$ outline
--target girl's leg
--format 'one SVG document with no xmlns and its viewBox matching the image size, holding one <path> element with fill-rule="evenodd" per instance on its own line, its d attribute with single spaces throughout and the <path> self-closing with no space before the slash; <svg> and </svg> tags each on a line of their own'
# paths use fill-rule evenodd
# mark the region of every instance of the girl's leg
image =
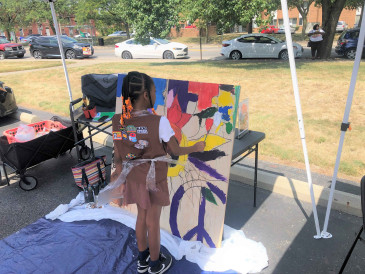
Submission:
<svg viewBox="0 0 365 274">
<path fill-rule="evenodd" d="M 147 210 L 146 210 L 142 208 L 137 204 L 138 212 L 136 224 L 136 235 L 138 250 L 141 252 L 145 251 L 147 248 L 147 227 L 146 222 Z"/>
<path fill-rule="evenodd" d="M 149 245 L 150 257 L 151 261 L 154 261 L 159 260 L 160 248 L 160 218 L 162 206 L 158 205 L 152 205 L 151 208 L 147 209 L 146 222 L 148 234 L 148 241 Z"/>
</svg>

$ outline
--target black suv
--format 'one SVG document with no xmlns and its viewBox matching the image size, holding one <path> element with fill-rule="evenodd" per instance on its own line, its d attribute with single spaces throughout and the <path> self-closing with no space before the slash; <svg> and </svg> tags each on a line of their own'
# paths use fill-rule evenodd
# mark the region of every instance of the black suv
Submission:
<svg viewBox="0 0 365 274">
<path fill-rule="evenodd" d="M 30 44 L 30 52 L 32 56 L 36 59 L 49 58 L 57 58 L 61 57 L 61 56 L 56 36 L 41 36 L 34 38 Z M 65 57 L 67 59 L 81 58 L 88 57 L 92 56 L 94 54 L 94 50 L 92 46 L 88 43 L 80 43 L 76 40 L 67 36 L 63 35 L 61 38 L 63 46 Z"/>
<path fill-rule="evenodd" d="M 355 29 L 350 29 L 343 31 L 343 32 L 339 38 L 337 44 L 336 48 L 335 46 L 335 51 L 338 55 L 342 55 L 350 59 L 355 59 L 356 52 L 359 35 L 360 29 L 358 28 L 353 28 Z M 362 57 L 365 57 L 365 52 L 364 48 L 365 46 L 365 42 L 363 46 Z"/>
<path fill-rule="evenodd" d="M 4 83 L 0 81 L 0 117 L 3 117 L 8 115 L 12 113 L 17 111 L 18 107 L 17 108 L 15 97 L 13 92 L 11 88 L 4 85 Z"/>
</svg>

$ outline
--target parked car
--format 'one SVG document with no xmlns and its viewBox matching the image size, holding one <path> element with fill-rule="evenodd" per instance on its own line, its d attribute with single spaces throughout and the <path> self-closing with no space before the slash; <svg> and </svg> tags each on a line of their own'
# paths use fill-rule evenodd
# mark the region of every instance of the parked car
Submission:
<svg viewBox="0 0 365 274">
<path fill-rule="evenodd" d="M 344 31 L 343 32 L 340 36 L 337 42 L 337 44 L 335 48 L 335 52 L 340 56 L 344 56 L 349 59 L 355 59 L 357 46 L 360 30 L 360 28 L 356 28 L 352 29 L 348 29 Z M 365 42 L 363 46 L 362 57 L 365 57 Z"/>
<path fill-rule="evenodd" d="M 14 57 L 23 58 L 26 51 L 22 45 L 17 43 L 12 43 L 6 39 L 2 38 L 0 38 L 0 60 L 2 60 L 9 57 Z"/>
<path fill-rule="evenodd" d="M 188 56 L 188 46 L 183 44 L 174 42 L 170 42 L 164 39 L 150 38 L 149 44 L 145 45 L 140 44 L 133 38 L 123 42 L 115 44 L 115 55 L 124 59 L 141 58 L 161 58 L 166 59 L 183 58 Z"/>
<path fill-rule="evenodd" d="M 23 44 L 30 43 L 32 40 L 33 39 L 37 37 L 41 36 L 41 34 L 32 34 L 30 35 L 29 35 L 20 39 L 20 42 Z"/>
<path fill-rule="evenodd" d="M 261 30 L 261 33 L 266 34 L 270 34 L 277 33 L 279 29 L 280 28 L 275 27 L 277 26 L 271 25 L 269 25 L 265 27 Z"/>
<path fill-rule="evenodd" d="M 0 117 L 3 117 L 8 115 L 17 111 L 18 107 L 17 108 L 15 97 L 13 92 L 11 88 L 3 84 L 5 83 L 0 81 Z"/>
<path fill-rule="evenodd" d="M 30 52 L 32 56 L 36 59 L 49 58 L 57 58 L 61 57 L 61 56 L 57 39 L 55 36 L 42 36 L 33 40 L 30 44 Z M 88 43 L 80 43 L 76 40 L 72 38 L 65 36 L 61 36 L 62 43 L 66 59 L 82 58 L 91 56 L 94 54 L 94 50 L 92 46 Z"/>
<path fill-rule="evenodd" d="M 7 37 L 3 35 L 0 35 L 0 39 L 7 39 Z"/>
<path fill-rule="evenodd" d="M 287 60 L 288 58 L 288 54 L 286 42 L 272 36 L 264 34 L 247 34 L 231 40 L 225 41 L 224 40 L 222 44 L 221 55 L 232 59 L 237 60 L 243 58 L 277 58 Z M 294 57 L 301 57 L 304 50 L 302 46 L 296 43 L 293 43 L 294 53 Z"/>
<path fill-rule="evenodd" d="M 279 34 L 285 33 L 285 29 L 284 25 L 280 25 L 282 26 L 279 26 L 279 30 L 276 32 Z M 296 30 L 296 28 L 292 26 L 290 26 L 290 30 L 291 34 L 294 34 Z"/>
<path fill-rule="evenodd" d="M 123 31 L 115 31 L 114 33 L 107 35 L 110 36 L 127 36 L 127 32 Z"/>
<path fill-rule="evenodd" d="M 336 28 L 336 32 L 341 32 L 347 29 L 348 26 L 347 25 L 345 21 L 338 21 Z"/>
<path fill-rule="evenodd" d="M 76 35 L 74 35 L 74 38 L 91 38 L 92 37 L 90 33 L 86 32 L 85 33 Z"/>
</svg>

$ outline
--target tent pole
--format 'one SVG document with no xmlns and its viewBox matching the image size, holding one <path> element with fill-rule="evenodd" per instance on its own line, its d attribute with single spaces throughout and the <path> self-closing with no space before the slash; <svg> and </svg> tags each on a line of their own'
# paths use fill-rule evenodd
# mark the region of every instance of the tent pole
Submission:
<svg viewBox="0 0 365 274">
<path fill-rule="evenodd" d="M 360 32 L 359 36 L 354 64 L 351 78 L 347 100 L 342 124 L 341 125 L 341 132 L 339 144 L 337 154 L 331 186 L 331 188 L 327 206 L 326 214 L 323 229 L 321 234 L 322 238 L 330 238 L 333 236 L 327 231 L 329 218 L 332 204 L 335 187 L 337 178 L 337 174 L 339 167 L 342 150 L 343 145 L 346 132 L 350 125 L 348 121 L 353 99 L 353 96 L 355 87 L 362 54 L 364 42 L 365 34 L 365 26 L 364 28 L 365 21 L 365 17 L 362 17 Z"/>
<path fill-rule="evenodd" d="M 57 18 L 54 7 L 54 2 L 57 0 L 46 0 L 44 1 L 49 2 L 51 10 L 57 38 L 61 56 L 62 60 L 63 68 L 66 80 L 70 101 L 70 102 L 74 101 L 72 99 L 72 93 L 70 85 L 68 73 L 65 61 L 65 57 L 62 43 L 61 38 L 61 37 L 58 26 Z M 73 107 L 72 105 L 72 110 L 74 110 Z"/>
<path fill-rule="evenodd" d="M 303 151 L 306 168 L 307 174 L 308 183 L 312 204 L 313 213 L 317 235 L 314 236 L 315 240 L 321 238 L 318 217 L 317 213 L 315 200 L 312 183 L 312 179 L 307 150 L 305 137 L 305 133 L 303 120 L 301 106 L 301 102 L 299 93 L 298 82 L 296 72 L 295 60 L 294 55 L 292 39 L 290 30 L 289 21 L 288 11 L 287 0 L 281 0 L 281 4 L 283 15 L 285 30 L 286 41 L 289 58 L 290 67 L 296 107 L 298 120 L 299 129 L 302 142 Z"/>
</svg>

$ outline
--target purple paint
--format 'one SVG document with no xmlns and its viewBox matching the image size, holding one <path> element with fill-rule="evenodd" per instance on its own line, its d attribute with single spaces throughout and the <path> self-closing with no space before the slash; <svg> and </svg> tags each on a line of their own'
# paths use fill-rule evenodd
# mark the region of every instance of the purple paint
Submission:
<svg viewBox="0 0 365 274">
<path fill-rule="evenodd" d="M 204 227 L 205 209 L 206 201 L 204 193 L 203 194 L 201 200 L 200 207 L 199 205 L 199 210 L 197 230 L 197 240 L 202 242 L 203 240 L 203 236 L 202 232 L 205 231 Z M 201 192 L 205 192 L 207 188 L 203 187 Z"/>
<path fill-rule="evenodd" d="M 174 89 L 174 95 L 175 97 L 177 93 L 179 104 L 183 113 L 186 113 L 187 107 L 189 101 L 193 102 L 197 102 L 198 100 L 198 95 L 196 94 L 190 93 L 188 92 L 189 82 L 187 81 L 173 80 L 169 80 L 168 90 Z"/>
<path fill-rule="evenodd" d="M 220 189 L 216 186 L 209 182 L 207 182 L 207 184 L 210 189 L 213 193 L 217 195 L 217 196 L 221 201 L 224 204 L 226 204 L 226 194 Z"/>
<path fill-rule="evenodd" d="M 196 167 L 200 170 L 207 173 L 208 174 L 212 177 L 222 181 L 225 181 L 226 183 L 227 179 L 224 176 L 219 173 L 214 169 L 208 165 L 198 159 L 194 158 L 195 157 L 188 156 L 189 161 Z"/>
</svg>

